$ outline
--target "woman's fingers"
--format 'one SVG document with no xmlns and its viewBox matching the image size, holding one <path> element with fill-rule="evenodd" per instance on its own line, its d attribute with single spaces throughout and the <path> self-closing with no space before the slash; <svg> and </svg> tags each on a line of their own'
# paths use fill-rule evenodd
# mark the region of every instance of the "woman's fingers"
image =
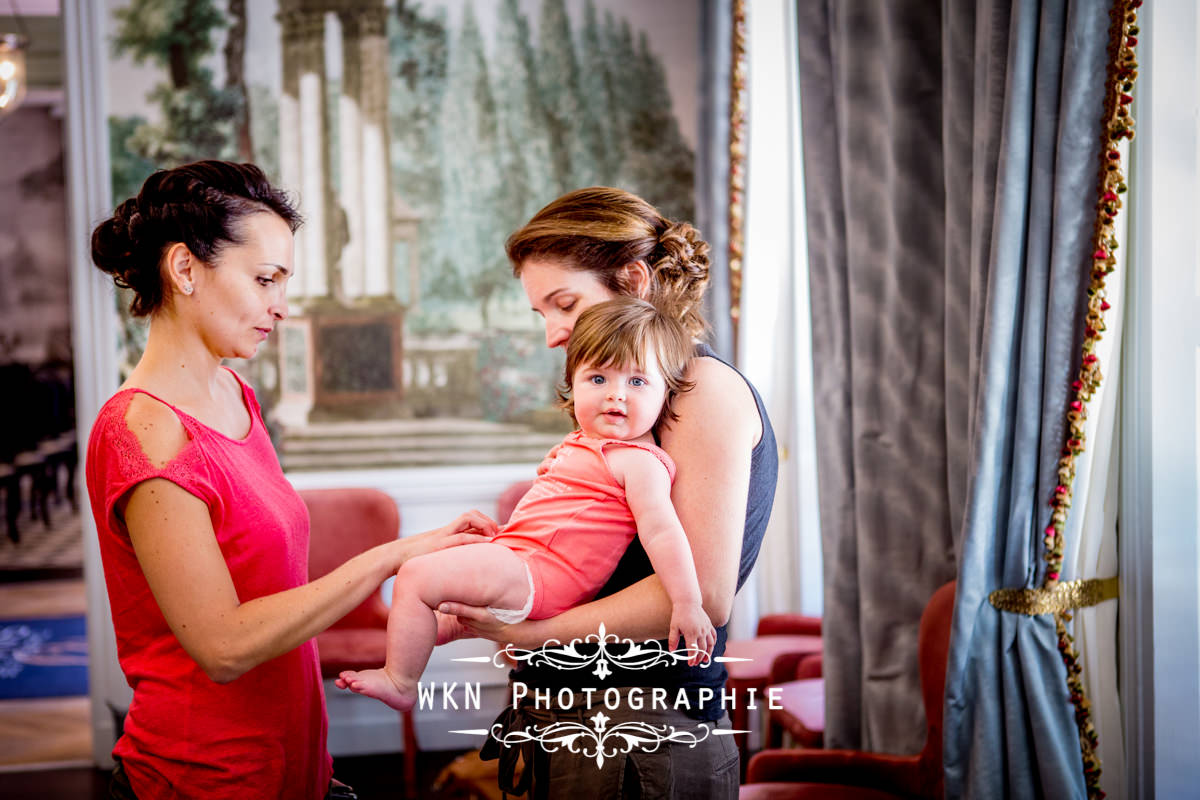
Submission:
<svg viewBox="0 0 1200 800">
<path fill-rule="evenodd" d="M 489 535 L 493 535 L 498 531 L 499 527 L 495 520 L 477 510 L 473 509 L 459 516 L 455 523 L 459 530 L 468 530 L 473 529 Z"/>
<path fill-rule="evenodd" d="M 508 626 L 496 619 L 494 615 L 484 607 L 473 606 L 455 602 L 444 602 L 438 606 L 438 611 L 444 614 L 455 616 L 468 634 L 475 637 L 488 639 L 494 641 L 508 641 L 505 633 Z"/>
<path fill-rule="evenodd" d="M 483 623 L 494 619 L 493 615 L 484 607 L 473 606 L 455 602 L 444 602 L 438 606 L 438 611 L 444 614 L 459 617 L 463 623 Z"/>
<path fill-rule="evenodd" d="M 451 534 L 445 538 L 445 547 L 449 547 L 458 546 L 466 544 L 477 544 L 490 542 L 492 537 L 485 533 L 479 533 L 467 531 Z"/>
</svg>

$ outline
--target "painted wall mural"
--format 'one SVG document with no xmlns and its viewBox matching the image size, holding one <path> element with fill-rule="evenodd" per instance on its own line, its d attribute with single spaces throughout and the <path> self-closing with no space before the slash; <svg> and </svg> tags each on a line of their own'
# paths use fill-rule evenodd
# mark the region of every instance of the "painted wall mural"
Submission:
<svg viewBox="0 0 1200 800">
<path fill-rule="evenodd" d="M 234 366 L 256 384 L 287 469 L 537 461 L 569 423 L 552 405 L 562 354 L 545 349 L 543 331 L 512 275 L 502 247 L 506 236 L 549 200 L 570 189 L 595 184 L 618 185 L 643 195 L 670 216 L 692 219 L 699 79 L 699 0 L 257 0 L 110 0 L 110 139 L 115 200 L 132 195 L 151 171 L 201 158 L 253 160 L 296 196 L 307 222 L 297 234 L 297 273 L 289 285 L 291 317 L 254 361 Z M 145 334 L 139 323 L 126 321 L 127 363 L 133 363 Z"/>
</svg>

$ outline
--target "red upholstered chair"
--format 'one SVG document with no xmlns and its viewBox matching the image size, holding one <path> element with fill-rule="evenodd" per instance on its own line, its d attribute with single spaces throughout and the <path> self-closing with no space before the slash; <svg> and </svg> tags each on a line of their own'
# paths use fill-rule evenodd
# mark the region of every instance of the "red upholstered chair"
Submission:
<svg viewBox="0 0 1200 800">
<path fill-rule="evenodd" d="M 337 489 L 307 490 L 300 492 L 310 514 L 309 577 L 314 579 L 326 574 L 358 553 L 395 539 L 400 533 L 400 515 L 395 503 L 386 493 L 372 489 Z M 316 638 L 323 679 L 332 679 L 345 669 L 361 670 L 382 666 L 385 659 L 388 609 L 379 592 L 375 591 L 356 608 Z M 416 784 L 416 762 L 418 750 L 413 715 L 410 711 L 400 714 L 403 739 L 403 771 L 406 793 L 411 794 Z"/>
<path fill-rule="evenodd" d="M 750 729 L 749 702 L 751 688 L 755 691 L 755 703 L 760 709 L 766 705 L 765 690 L 770 683 L 789 679 L 772 676 L 793 675 L 801 659 L 822 652 L 821 618 L 796 614 L 773 614 L 760 617 L 754 638 L 730 640 L 726 643 L 725 658 L 745 659 L 725 663 L 728 674 L 726 689 L 736 693 L 736 705 L 730 709 L 730 720 L 733 730 L 746 730 Z M 747 736 L 743 734 L 736 737 L 744 769 L 747 753 Z"/>
<path fill-rule="evenodd" d="M 765 739 L 765 748 L 781 747 L 783 731 L 789 732 L 796 747 L 820 748 L 823 742 L 825 701 L 823 676 L 823 654 L 816 654 L 802 657 L 793 670 L 789 671 L 781 663 L 788 659 L 778 658 L 772 671 L 768 690 L 779 689 L 779 709 L 768 709 Z"/>
<path fill-rule="evenodd" d="M 944 689 L 955 586 L 952 581 L 935 591 L 922 616 L 919 634 L 919 657 L 923 697 L 927 723 L 927 738 L 921 752 L 911 757 L 855 751 L 801 749 L 764 751 L 754 756 L 748 767 L 746 784 L 740 790 L 740 800 L 779 800 L 783 798 L 854 798 L 860 800 L 880 800 L 884 798 L 921 798 L 940 800 L 944 794 L 942 750 Z"/>
</svg>

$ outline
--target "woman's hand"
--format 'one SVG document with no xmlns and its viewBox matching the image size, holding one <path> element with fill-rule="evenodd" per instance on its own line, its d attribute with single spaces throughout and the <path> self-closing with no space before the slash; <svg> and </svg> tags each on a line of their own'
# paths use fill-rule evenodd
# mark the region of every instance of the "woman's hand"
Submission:
<svg viewBox="0 0 1200 800">
<path fill-rule="evenodd" d="M 396 568 L 409 559 L 447 548 L 461 545 L 489 542 L 499 529 L 498 524 L 488 516 L 476 510 L 472 510 L 463 514 L 447 525 L 419 534 L 397 540 L 404 549 Z"/>
<path fill-rule="evenodd" d="M 503 645 L 512 644 L 520 647 L 529 648 L 541 646 L 545 640 L 539 637 L 539 621 L 527 621 L 516 624 L 507 624 L 500 621 L 484 607 L 472 606 L 455 602 L 444 602 L 438 608 L 439 612 L 456 617 L 466 636 L 487 639 Z"/>
</svg>

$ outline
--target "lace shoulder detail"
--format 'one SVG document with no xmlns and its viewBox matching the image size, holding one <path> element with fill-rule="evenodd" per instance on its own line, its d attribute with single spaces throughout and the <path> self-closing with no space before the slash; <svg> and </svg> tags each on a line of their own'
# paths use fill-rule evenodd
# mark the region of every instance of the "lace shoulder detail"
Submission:
<svg viewBox="0 0 1200 800">
<path fill-rule="evenodd" d="M 188 488 L 194 482 L 197 472 L 204 467 L 203 455 L 197 444 L 196 422 L 185 415 L 175 414 L 185 431 L 188 441 L 173 459 L 161 467 L 157 467 L 146 454 L 138 437 L 130 428 L 126 419 L 129 407 L 135 395 L 144 393 L 132 388 L 118 393 L 105 404 L 97 418 L 96 429 L 110 450 L 110 482 L 129 485 L 156 477 L 165 477 Z"/>
</svg>

